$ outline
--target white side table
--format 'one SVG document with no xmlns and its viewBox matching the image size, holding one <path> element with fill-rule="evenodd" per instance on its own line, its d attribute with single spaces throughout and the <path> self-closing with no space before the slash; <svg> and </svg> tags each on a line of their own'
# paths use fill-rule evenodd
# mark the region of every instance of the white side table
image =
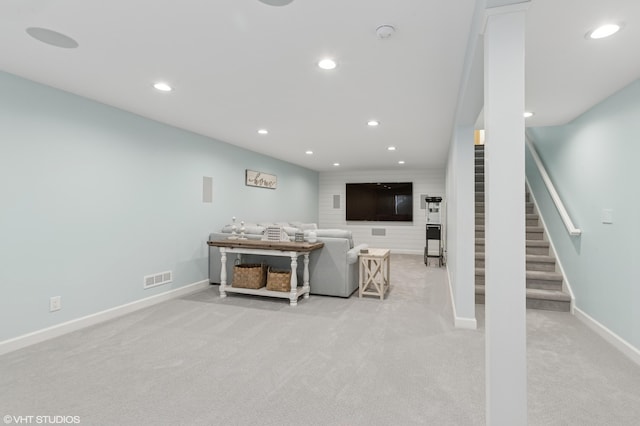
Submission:
<svg viewBox="0 0 640 426">
<path fill-rule="evenodd" d="M 368 295 L 379 296 L 382 301 L 386 292 L 390 287 L 390 249 L 381 249 L 369 248 L 367 253 L 359 253 L 359 295 L 360 299 L 364 295 Z"/>
</svg>

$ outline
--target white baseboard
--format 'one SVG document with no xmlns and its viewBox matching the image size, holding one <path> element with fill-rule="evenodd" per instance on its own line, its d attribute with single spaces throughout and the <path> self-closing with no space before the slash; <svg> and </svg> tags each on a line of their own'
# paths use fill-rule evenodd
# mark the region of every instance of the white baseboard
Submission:
<svg viewBox="0 0 640 426">
<path fill-rule="evenodd" d="M 38 343 L 75 331 L 112 319 L 119 317 L 124 315 L 171 299 L 180 297 L 208 287 L 210 284 L 208 279 L 198 282 L 132 302 L 102 311 L 72 320 L 43 329 L 20 336 L 0 342 L 0 355 L 7 353 Z"/>
<path fill-rule="evenodd" d="M 455 327 L 461 329 L 465 329 L 476 330 L 477 328 L 477 320 L 474 318 L 467 318 L 459 317 L 455 316 L 454 323 Z"/>
<path fill-rule="evenodd" d="M 617 349 L 619 350 L 637 364 L 640 365 L 640 350 L 636 348 L 583 311 L 576 307 L 574 309 L 574 315 L 585 324 Z"/>
<path fill-rule="evenodd" d="M 474 330 L 477 329 L 477 322 L 476 318 L 460 317 L 457 315 L 456 308 L 454 301 L 453 291 L 451 282 L 450 271 L 448 266 L 446 266 L 447 274 L 447 278 L 449 290 L 450 299 L 453 311 L 454 324 L 455 328 L 466 329 L 470 329 Z"/>
</svg>

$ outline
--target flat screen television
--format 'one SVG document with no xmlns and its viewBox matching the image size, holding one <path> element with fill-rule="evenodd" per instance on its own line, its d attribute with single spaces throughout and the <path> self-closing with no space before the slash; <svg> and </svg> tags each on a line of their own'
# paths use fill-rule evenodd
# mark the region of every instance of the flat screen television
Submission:
<svg viewBox="0 0 640 426">
<path fill-rule="evenodd" d="M 412 182 L 388 183 L 381 182 L 377 183 L 346 183 L 346 221 L 394 221 L 409 222 L 413 220 L 413 193 Z"/>
</svg>

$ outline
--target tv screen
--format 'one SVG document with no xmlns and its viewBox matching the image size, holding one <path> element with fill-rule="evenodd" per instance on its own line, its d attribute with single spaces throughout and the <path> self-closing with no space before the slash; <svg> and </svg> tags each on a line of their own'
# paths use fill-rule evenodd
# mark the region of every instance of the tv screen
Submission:
<svg viewBox="0 0 640 426">
<path fill-rule="evenodd" d="M 404 182 L 400 183 L 346 183 L 346 221 L 413 221 L 413 215 L 412 182 Z"/>
</svg>

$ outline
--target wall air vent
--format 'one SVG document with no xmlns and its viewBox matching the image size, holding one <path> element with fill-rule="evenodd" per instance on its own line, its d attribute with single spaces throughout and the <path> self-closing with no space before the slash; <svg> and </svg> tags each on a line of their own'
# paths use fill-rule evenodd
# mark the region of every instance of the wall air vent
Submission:
<svg viewBox="0 0 640 426">
<path fill-rule="evenodd" d="M 146 289 L 166 284 L 172 281 L 172 271 L 166 271 L 160 273 L 144 276 L 143 281 L 143 288 Z"/>
</svg>

